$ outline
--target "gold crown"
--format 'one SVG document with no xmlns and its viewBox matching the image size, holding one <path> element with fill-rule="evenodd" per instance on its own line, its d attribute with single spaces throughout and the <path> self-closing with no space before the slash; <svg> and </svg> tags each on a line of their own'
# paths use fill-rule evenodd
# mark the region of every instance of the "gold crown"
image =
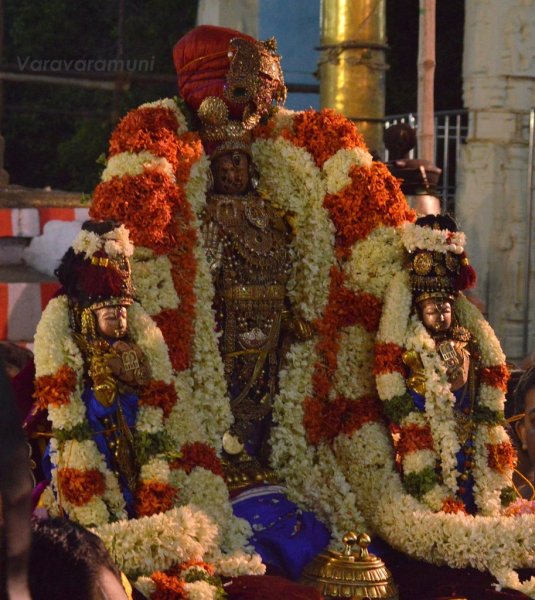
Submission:
<svg viewBox="0 0 535 600">
<path fill-rule="evenodd" d="M 251 134 L 242 121 L 233 120 L 229 119 L 229 111 L 227 106 L 223 100 L 214 96 L 209 96 L 203 100 L 198 111 L 198 116 L 202 124 L 201 135 L 203 142 L 214 143 L 218 145 L 216 153 L 218 154 L 231 149 L 241 149 L 250 154 Z M 214 151 L 210 154 L 214 156 Z"/>
<path fill-rule="evenodd" d="M 229 57 L 231 61 L 225 89 L 225 96 L 231 103 L 245 104 L 251 101 L 255 101 L 259 113 L 269 108 L 273 101 L 283 103 L 286 98 L 286 90 L 275 38 L 264 41 L 255 42 L 240 38 L 233 38 L 230 42 Z"/>
<path fill-rule="evenodd" d="M 230 48 L 229 53 L 230 65 L 226 78 L 223 98 L 209 96 L 202 101 L 197 113 L 202 125 L 200 134 L 203 142 L 217 146 L 216 150 L 209 153 L 213 156 L 232 149 L 240 149 L 250 154 L 251 132 L 258 124 L 262 118 L 268 116 L 274 104 L 282 104 L 286 98 L 286 94 L 279 56 L 276 51 L 276 43 L 274 38 L 263 42 L 256 42 L 234 37 L 229 44 Z M 244 105 L 240 120 L 229 118 L 229 109 L 227 103 L 234 106 Z"/>
<path fill-rule="evenodd" d="M 458 292 L 455 286 L 455 279 L 459 272 L 461 264 L 461 260 L 458 255 L 451 252 L 444 252 L 425 250 L 419 250 L 409 255 L 409 259 L 410 263 L 409 267 L 411 288 L 417 302 L 430 298 L 444 297 L 445 296 L 454 299 Z"/>
</svg>

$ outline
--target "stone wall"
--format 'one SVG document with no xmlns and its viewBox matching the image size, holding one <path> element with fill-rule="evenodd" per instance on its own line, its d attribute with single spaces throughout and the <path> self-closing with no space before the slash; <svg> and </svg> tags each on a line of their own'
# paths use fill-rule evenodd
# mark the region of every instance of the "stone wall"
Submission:
<svg viewBox="0 0 535 600">
<path fill-rule="evenodd" d="M 464 60 L 463 69 L 465 106 L 469 111 L 469 132 L 467 142 L 461 153 L 461 166 L 458 177 L 457 218 L 468 236 L 468 251 L 479 276 L 478 295 L 486 303 L 489 320 L 496 330 L 509 359 L 514 360 L 522 357 L 527 229 L 528 131 L 529 110 L 535 103 L 535 0 L 465 0 Z M 535 351 L 535 285 L 533 252 L 530 311 L 531 323 L 528 348 Z"/>
</svg>

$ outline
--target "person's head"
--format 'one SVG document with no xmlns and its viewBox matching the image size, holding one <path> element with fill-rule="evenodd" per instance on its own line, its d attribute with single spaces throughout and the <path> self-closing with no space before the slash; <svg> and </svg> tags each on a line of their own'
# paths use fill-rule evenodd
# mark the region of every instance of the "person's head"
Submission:
<svg viewBox="0 0 535 600">
<path fill-rule="evenodd" d="M 32 527 L 32 544 L 30 564 L 30 587 L 33 600 L 73 600 L 126 600 L 127 596 L 121 584 L 120 572 L 114 564 L 101 539 L 76 523 L 59 518 L 35 522 Z"/>
<path fill-rule="evenodd" d="M 535 465 L 535 367 L 532 367 L 523 374 L 518 383 L 514 393 L 514 410 L 515 416 L 512 421 L 512 426 L 520 444 L 521 448 L 529 457 L 532 464 Z"/>
</svg>

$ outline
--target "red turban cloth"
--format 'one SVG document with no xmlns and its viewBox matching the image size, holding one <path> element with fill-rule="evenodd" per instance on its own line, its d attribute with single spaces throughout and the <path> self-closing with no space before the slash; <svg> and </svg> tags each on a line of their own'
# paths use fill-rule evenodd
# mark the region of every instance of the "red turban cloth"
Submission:
<svg viewBox="0 0 535 600">
<path fill-rule="evenodd" d="M 195 28 L 178 41 L 173 50 L 173 58 L 178 77 L 178 82 L 180 94 L 189 107 L 197 111 L 202 101 L 209 96 L 213 96 L 224 99 L 224 90 L 226 83 L 226 77 L 230 67 L 230 59 L 228 55 L 230 47 L 230 41 L 235 38 L 240 38 L 255 44 L 256 39 L 232 29 L 206 25 Z M 225 98 L 231 118 L 240 119 L 244 108 L 244 104 L 232 104 Z"/>
</svg>

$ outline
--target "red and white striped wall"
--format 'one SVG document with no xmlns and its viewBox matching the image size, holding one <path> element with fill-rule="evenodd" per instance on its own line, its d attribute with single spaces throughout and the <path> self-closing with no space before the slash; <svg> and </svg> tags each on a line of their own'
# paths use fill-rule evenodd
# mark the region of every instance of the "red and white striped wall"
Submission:
<svg viewBox="0 0 535 600">
<path fill-rule="evenodd" d="M 59 287 L 59 283 L 50 281 L 36 282 L 0 282 L 0 340 L 7 340 L 32 347 L 35 331 L 43 310 L 48 302 L 52 298 Z M 77 220 L 84 220 L 88 218 L 88 208 L 73 208 L 40 207 L 36 208 L 0 208 L 0 237 L 20 237 L 31 238 L 42 234 L 45 224 L 52 220 L 70 221 Z M 43 281 L 48 278 L 43 275 Z"/>
<path fill-rule="evenodd" d="M 65 221 L 82 220 L 88 219 L 88 208 L 77 207 L 69 208 L 47 207 L 40 207 L 38 208 L 0 208 L 0 237 L 34 237 L 42 234 L 44 226 L 48 221 L 55 220 Z"/>
</svg>

